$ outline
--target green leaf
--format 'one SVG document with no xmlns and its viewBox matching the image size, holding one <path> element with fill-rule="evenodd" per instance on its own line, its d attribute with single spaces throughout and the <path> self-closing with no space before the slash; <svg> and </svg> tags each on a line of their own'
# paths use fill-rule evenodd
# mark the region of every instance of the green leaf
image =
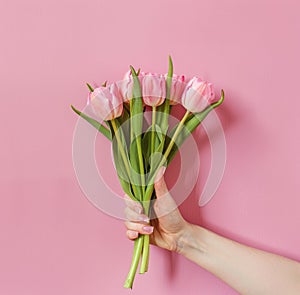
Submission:
<svg viewBox="0 0 300 295">
<path fill-rule="evenodd" d="M 173 77 L 173 62 L 171 57 L 169 54 L 169 64 L 168 73 L 168 77 L 171 78 Z M 170 91 L 170 89 L 168 90 Z M 169 93 L 170 96 L 170 92 Z"/>
<path fill-rule="evenodd" d="M 169 56 L 169 64 L 167 77 L 166 82 L 166 98 L 163 104 L 157 107 L 157 122 L 166 133 L 168 129 L 168 120 L 171 108 L 170 107 L 170 91 L 172 83 L 173 71 L 173 62 L 171 56 Z"/>
<path fill-rule="evenodd" d="M 127 109 L 124 106 L 123 115 L 117 118 L 116 120 L 117 120 L 119 124 L 119 128 L 122 128 L 123 133 L 127 148 L 128 149 L 130 145 L 130 125 L 129 121 L 130 119 L 130 115 Z"/>
<path fill-rule="evenodd" d="M 142 149 L 145 166 L 145 169 L 147 173 L 149 170 L 150 164 L 149 160 L 151 152 L 151 134 L 150 132 L 146 132 L 143 137 L 142 140 L 142 145 L 143 149 Z"/>
<path fill-rule="evenodd" d="M 130 178 L 127 172 L 125 167 L 124 160 L 121 155 L 120 150 L 112 125 L 110 121 L 108 121 L 108 123 L 111 129 L 111 131 L 113 135 L 112 145 L 114 160 L 115 165 L 118 177 L 121 185 L 125 193 L 126 193 L 132 198 L 136 200 L 137 200 L 134 196 L 131 185 L 130 180 Z M 116 124 L 118 128 L 118 133 L 121 140 L 122 148 L 124 149 L 126 157 L 126 159 L 129 164 L 128 152 L 125 141 L 124 135 L 118 121 L 115 120 Z"/>
<path fill-rule="evenodd" d="M 158 165 L 162 158 L 163 154 L 164 143 L 163 138 L 164 140 L 164 135 L 159 125 L 155 124 L 155 142 L 154 153 L 152 156 L 151 151 L 152 127 L 152 126 L 149 127 L 144 134 L 142 141 L 143 152 L 143 156 L 145 161 L 146 171 L 151 174 L 157 169 Z M 148 180 L 150 179 L 149 177 Z"/>
<path fill-rule="evenodd" d="M 132 92 L 133 96 L 131 100 L 130 101 L 130 105 L 131 127 L 131 132 L 132 130 L 131 141 L 136 137 L 136 136 L 141 135 L 143 127 L 143 114 L 143 105 L 141 89 L 140 82 L 138 78 L 137 74 L 132 66 L 130 66 L 131 71 L 133 79 L 133 90 Z"/>
<path fill-rule="evenodd" d="M 132 143 L 131 141 L 129 152 L 129 156 L 132 169 L 137 173 L 139 173 L 139 163 L 137 155 L 137 150 L 136 139 L 137 141 L 136 137 L 133 141 Z M 140 182 L 137 183 L 140 184 Z"/>
<path fill-rule="evenodd" d="M 78 110 L 72 105 L 71 106 L 71 107 L 73 111 L 84 119 L 94 127 L 100 132 L 108 139 L 109 139 L 111 142 L 112 138 L 110 131 L 99 122 L 83 113 Z"/>
<path fill-rule="evenodd" d="M 132 173 L 131 175 L 133 183 L 137 189 L 138 191 L 139 196 L 136 196 L 138 200 L 139 199 L 142 197 L 141 180 L 140 173 L 140 166 L 138 156 L 137 142 L 137 138 L 135 138 L 131 143 L 130 145 L 129 154 L 131 169 Z"/>
<path fill-rule="evenodd" d="M 129 179 L 124 165 L 123 160 L 120 154 L 117 142 L 115 139 L 112 142 L 113 153 L 114 157 L 114 161 L 116 169 L 117 174 L 121 185 L 124 191 L 130 196 L 132 196 L 132 193 Z"/>
<path fill-rule="evenodd" d="M 135 156 L 136 159 L 134 161 L 133 157 L 130 157 L 131 165 L 133 166 L 137 164 L 135 162 L 138 158 L 139 167 L 140 179 L 141 177 L 142 192 L 144 192 L 144 185 L 145 179 L 144 174 L 145 172 L 144 167 L 144 163 L 141 145 L 141 142 L 144 118 L 143 113 L 143 104 L 141 88 L 139 79 L 135 70 L 131 65 L 130 67 L 131 71 L 133 80 L 133 96 L 130 102 L 130 156 L 133 151 L 136 153 Z M 144 194 L 141 194 L 142 199 Z"/>
<path fill-rule="evenodd" d="M 145 164 L 145 168 L 148 173 L 150 167 L 150 163 L 151 149 L 151 138 L 152 126 L 150 126 L 145 132 L 142 139 L 142 147 L 143 156 Z"/>
<path fill-rule="evenodd" d="M 90 91 L 93 92 L 94 90 L 92 86 L 88 83 L 86 83 L 87 86 Z"/>
</svg>

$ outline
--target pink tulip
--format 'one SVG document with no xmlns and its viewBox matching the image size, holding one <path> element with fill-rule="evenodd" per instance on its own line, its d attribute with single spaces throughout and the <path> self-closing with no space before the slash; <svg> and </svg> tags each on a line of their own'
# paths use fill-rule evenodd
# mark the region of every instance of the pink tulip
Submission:
<svg viewBox="0 0 300 295">
<path fill-rule="evenodd" d="M 96 116 L 103 120 L 111 120 L 120 116 L 121 116 L 123 109 L 123 102 L 122 97 L 116 83 L 114 83 L 106 87 L 101 87 L 95 88 L 93 92 L 90 93 L 89 100 L 89 104 L 91 105 L 92 109 Z"/>
<path fill-rule="evenodd" d="M 172 81 L 172 83 L 170 91 L 170 105 L 175 105 L 181 102 L 181 98 L 185 87 L 185 82 L 184 84 L 185 78 L 183 75 L 179 76 L 175 74 L 173 74 Z M 165 79 L 167 79 L 167 73 L 165 76 Z"/>
<path fill-rule="evenodd" d="M 126 72 L 122 81 L 120 81 L 119 85 L 119 89 L 122 96 L 124 102 L 129 103 L 129 102 L 132 97 L 133 81 L 131 72 L 130 70 Z"/>
<path fill-rule="evenodd" d="M 125 73 L 123 80 L 118 83 L 118 86 L 121 94 L 125 103 L 129 103 L 132 98 L 133 94 L 133 86 L 134 82 L 132 76 L 131 70 L 130 70 Z M 140 81 L 140 86 L 142 82 L 142 78 L 144 74 L 144 72 L 141 72 L 138 77 Z"/>
<path fill-rule="evenodd" d="M 202 81 L 200 78 L 194 77 L 189 82 L 184 90 L 182 97 L 182 105 L 189 111 L 195 113 L 203 111 L 213 100 L 215 96 L 212 83 L 209 83 L 205 81 Z"/>
<path fill-rule="evenodd" d="M 144 103 L 147 105 L 154 107 L 161 105 L 164 101 L 165 100 L 166 92 L 165 80 L 163 76 L 161 75 L 150 73 L 143 73 L 142 80 L 142 90 Z"/>
</svg>

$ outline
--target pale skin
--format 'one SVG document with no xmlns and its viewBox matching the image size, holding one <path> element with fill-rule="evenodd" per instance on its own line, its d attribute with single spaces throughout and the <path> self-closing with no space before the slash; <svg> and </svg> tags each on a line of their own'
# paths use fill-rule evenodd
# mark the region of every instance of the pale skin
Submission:
<svg viewBox="0 0 300 295">
<path fill-rule="evenodd" d="M 127 219 L 125 223 L 127 230 L 126 234 L 129 239 L 133 240 L 137 238 L 139 234 L 146 234 L 150 235 L 150 242 L 154 245 L 180 254 L 207 270 L 222 280 L 241 294 L 246 295 L 280 295 L 284 294 L 291 295 L 300 295 L 300 263 L 284 257 L 250 247 L 221 236 L 214 233 L 200 226 L 189 223 L 183 218 L 180 212 L 177 208 L 171 212 L 165 215 L 164 211 L 171 207 L 174 207 L 174 201 L 172 197 L 169 193 L 163 177 L 161 177 L 155 184 L 155 189 L 158 201 L 154 202 L 154 210 L 159 218 L 154 222 L 155 226 L 150 226 L 147 217 L 142 212 L 142 206 L 138 203 L 126 197 L 126 202 L 127 206 L 125 212 Z"/>
</svg>

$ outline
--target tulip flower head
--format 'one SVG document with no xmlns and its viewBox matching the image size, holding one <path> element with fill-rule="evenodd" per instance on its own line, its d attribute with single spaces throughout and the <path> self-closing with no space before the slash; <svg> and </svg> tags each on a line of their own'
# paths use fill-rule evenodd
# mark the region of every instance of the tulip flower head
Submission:
<svg viewBox="0 0 300 295">
<path fill-rule="evenodd" d="M 118 87 L 117 87 L 116 83 L 112 83 L 112 84 L 106 87 L 101 87 L 95 88 L 93 92 L 90 93 L 89 98 L 89 102 L 88 102 L 91 106 L 94 114 L 102 120 L 111 120 L 120 116 L 121 116 L 123 109 L 123 100 Z"/>
<path fill-rule="evenodd" d="M 212 83 L 209 83 L 205 81 L 202 81 L 200 78 L 194 77 L 189 82 L 184 90 L 182 97 L 182 105 L 189 111 L 193 113 L 197 113 L 203 111 L 213 100 L 215 96 Z"/>
<path fill-rule="evenodd" d="M 150 73 L 143 73 L 142 81 L 142 85 L 143 99 L 145 104 L 154 107 L 161 105 L 164 101 L 166 96 L 166 89 L 165 80 L 163 76 L 161 75 Z"/>
<path fill-rule="evenodd" d="M 179 76 L 180 75 L 173 74 L 171 87 L 170 90 L 170 105 L 175 105 L 181 102 L 181 98 L 185 87 L 185 78 L 183 75 Z M 166 80 L 167 78 L 167 73 L 165 76 Z"/>
<path fill-rule="evenodd" d="M 126 72 L 123 79 L 119 84 L 119 89 L 125 103 L 129 103 L 131 98 L 132 98 L 133 82 L 133 80 L 132 75 L 130 70 Z"/>
</svg>

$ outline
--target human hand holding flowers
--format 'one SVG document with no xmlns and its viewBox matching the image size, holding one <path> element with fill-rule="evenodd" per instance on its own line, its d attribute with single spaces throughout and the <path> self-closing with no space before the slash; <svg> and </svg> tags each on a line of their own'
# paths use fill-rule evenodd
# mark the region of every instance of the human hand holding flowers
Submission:
<svg viewBox="0 0 300 295">
<path fill-rule="evenodd" d="M 148 217 L 141 212 L 143 212 L 143 208 L 139 202 L 136 202 L 127 196 L 125 200 L 127 205 L 125 212 L 127 220 L 125 223 L 127 230 L 126 234 L 129 239 L 134 240 L 138 237 L 139 234 L 150 235 L 150 243 L 159 247 L 172 251 L 180 252 L 180 240 L 188 231 L 190 224 L 184 219 L 176 206 L 175 202 L 169 192 L 163 176 L 164 168 L 160 168 L 154 185 L 157 199 L 153 205 L 154 212 L 159 218 L 151 220 L 151 226 L 147 225 L 149 221 Z M 170 212 L 169 213 L 169 208 L 176 208 Z"/>
<path fill-rule="evenodd" d="M 125 79 L 119 83 L 105 84 L 95 89 L 88 84 L 90 92 L 88 99 L 88 105 L 92 110 L 97 119 L 92 118 L 72 107 L 74 111 L 85 119 L 107 138 L 112 141 L 112 147 L 115 165 L 120 182 L 124 191 L 131 199 L 140 203 L 145 215 L 149 217 L 152 203 L 157 197 L 154 190 L 154 180 L 160 168 L 168 166 L 185 140 L 214 108 L 218 107 L 224 100 L 224 91 L 218 101 L 214 101 L 215 95 L 211 84 L 198 78 L 191 79 L 185 87 L 184 76 L 173 75 L 173 64 L 170 57 L 168 73 L 164 75 L 140 72 L 131 67 L 130 71 L 125 74 Z M 144 234 L 135 239 L 134 253 L 131 267 L 124 286 L 127 288 L 131 288 L 141 258 L 140 273 L 146 272 L 148 268 L 149 252 L 149 235 Z M 169 117 L 171 108 L 179 103 L 186 108 L 186 113 L 173 129 L 169 128 Z M 160 236 L 154 233 L 155 241 L 171 248 L 175 247 L 172 241 L 167 239 L 168 235 L 164 235 L 164 227 L 161 228 Z M 151 110 L 152 118 L 150 124 L 145 118 L 145 112 Z M 180 219 L 177 214 L 177 218 L 172 226 L 176 226 L 176 222 Z M 150 230 L 151 228 L 145 226 L 144 231 Z M 171 198 L 164 198 L 165 201 Z"/>
</svg>

